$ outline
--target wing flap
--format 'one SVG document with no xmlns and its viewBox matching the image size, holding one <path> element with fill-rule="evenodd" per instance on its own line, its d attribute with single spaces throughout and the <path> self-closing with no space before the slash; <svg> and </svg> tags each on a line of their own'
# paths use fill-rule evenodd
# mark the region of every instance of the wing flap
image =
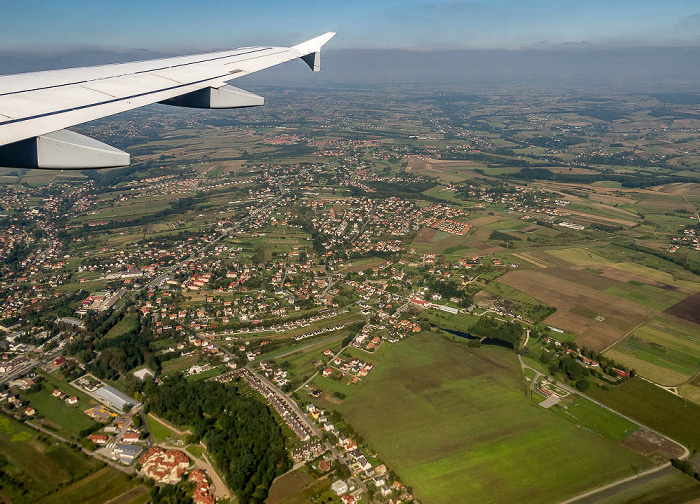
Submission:
<svg viewBox="0 0 700 504">
<path fill-rule="evenodd" d="M 32 73 L 0 77 L 0 146 L 42 136 L 78 124 L 209 88 L 221 88 L 227 81 L 298 58 L 314 55 L 304 59 L 314 70 L 318 70 L 319 50 L 334 34 L 330 32 L 292 47 L 248 47 L 230 51 L 113 65 Z M 210 103 L 226 105 L 240 103 L 224 91 L 219 94 L 210 92 Z M 254 105 L 260 104 L 257 96 Z M 211 96 L 216 98 L 212 103 Z"/>
</svg>

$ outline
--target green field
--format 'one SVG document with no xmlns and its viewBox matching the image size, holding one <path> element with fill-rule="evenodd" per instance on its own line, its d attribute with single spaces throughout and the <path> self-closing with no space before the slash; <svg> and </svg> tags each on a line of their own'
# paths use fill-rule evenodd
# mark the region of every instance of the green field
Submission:
<svg viewBox="0 0 700 504">
<path fill-rule="evenodd" d="M 605 289 L 605 292 L 644 305 L 656 311 L 662 311 L 682 300 L 687 296 L 679 292 L 660 288 L 634 281 L 630 281 Z"/>
<path fill-rule="evenodd" d="M 29 401 L 29 404 L 37 410 L 37 415 L 43 417 L 51 423 L 49 426 L 55 426 L 66 432 L 58 432 L 61 434 L 68 434 L 68 436 L 78 437 L 80 432 L 95 425 L 94 421 L 84 413 L 84 410 L 89 408 L 89 404 L 83 401 L 79 401 L 77 405 L 69 405 L 58 398 L 52 396 L 53 387 L 49 384 L 37 392 L 31 393 L 24 393 L 23 397 Z M 73 388 L 64 388 L 61 390 L 69 395 L 73 395 Z"/>
<path fill-rule="evenodd" d="M 189 381 L 194 381 L 205 380 L 222 374 L 222 368 L 217 366 L 201 373 L 187 376 L 186 379 Z"/>
<path fill-rule="evenodd" d="M 591 387 L 588 392 L 590 396 L 608 406 L 656 430 L 669 436 L 676 441 L 691 447 L 700 447 L 700 431 L 697 426 L 700 418 L 700 406 L 676 396 L 652 384 L 639 379 L 632 379 L 607 391 L 597 387 Z"/>
<path fill-rule="evenodd" d="M 137 314 L 133 313 L 125 315 L 122 320 L 110 329 L 107 333 L 105 337 L 110 338 L 117 337 L 127 333 L 133 330 L 137 330 L 139 326 Z"/>
<path fill-rule="evenodd" d="M 187 452 L 188 452 L 193 456 L 197 458 L 202 459 L 203 453 L 205 449 L 204 447 L 198 444 L 191 444 L 186 447 Z"/>
<path fill-rule="evenodd" d="M 550 411 L 565 419 L 582 427 L 587 430 L 601 435 L 613 441 L 620 442 L 629 435 L 636 431 L 639 427 L 635 424 L 605 409 L 586 399 L 580 398 L 566 407 L 562 406 L 561 403 L 549 408 Z"/>
<path fill-rule="evenodd" d="M 198 363 L 198 355 L 194 354 L 190 355 L 177 357 L 176 358 L 165 361 L 162 367 L 162 374 L 168 374 L 185 370 Z"/>
<path fill-rule="evenodd" d="M 156 443 L 162 443 L 167 441 L 182 440 L 183 436 L 179 434 L 162 423 L 155 420 L 149 413 L 146 418 L 148 429 L 153 441 Z"/>
<path fill-rule="evenodd" d="M 535 503 L 556 502 L 596 486 L 625 476 L 650 464 L 643 457 L 560 419 L 530 402 L 523 388 L 522 373 L 514 353 L 498 348 L 471 349 L 435 335 L 422 333 L 390 348 L 380 365 L 338 409 L 388 465 L 398 472 L 404 483 L 412 486 L 417 497 L 430 503 L 476 502 L 504 502 Z"/>
<path fill-rule="evenodd" d="M 126 504 L 134 502 L 141 502 L 144 497 L 148 495 L 148 490 L 145 486 L 139 485 L 136 481 L 129 479 L 125 473 L 111 468 L 106 467 L 40 500 L 37 504 L 100 504 L 118 498 L 118 502 Z"/>
<path fill-rule="evenodd" d="M 634 369 L 641 375 L 663 385 L 677 385 L 685 381 L 700 370 L 700 336 L 695 325 L 672 316 L 662 314 L 649 320 L 634 331 L 634 335 L 622 341 L 613 347 L 606 355 Z"/>
<path fill-rule="evenodd" d="M 75 451 L 66 445 L 51 439 L 43 440 L 36 434 L 18 422 L 5 416 L 0 416 L 0 451 L 4 465 L 2 470 L 13 478 L 14 482 L 10 484 L 4 479 L 0 493 L 0 499 L 21 504 L 33 502 L 56 489 L 61 485 L 68 484 L 87 475 L 103 465 L 101 462 Z"/>
</svg>

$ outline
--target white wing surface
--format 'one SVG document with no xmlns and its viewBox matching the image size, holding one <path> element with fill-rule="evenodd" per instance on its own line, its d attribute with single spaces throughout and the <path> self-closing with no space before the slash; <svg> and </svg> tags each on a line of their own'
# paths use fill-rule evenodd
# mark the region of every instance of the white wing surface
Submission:
<svg viewBox="0 0 700 504">
<path fill-rule="evenodd" d="M 292 47 L 247 47 L 229 51 L 129 63 L 0 76 L 0 166 L 67 169 L 97 168 L 129 165 L 129 155 L 105 144 L 64 129 L 71 126 L 157 102 L 179 106 L 201 108 L 234 108 L 263 105 L 263 98 L 226 84 L 231 80 L 298 58 L 302 59 L 315 71 L 320 71 L 320 48 L 336 34 L 330 32 Z"/>
</svg>

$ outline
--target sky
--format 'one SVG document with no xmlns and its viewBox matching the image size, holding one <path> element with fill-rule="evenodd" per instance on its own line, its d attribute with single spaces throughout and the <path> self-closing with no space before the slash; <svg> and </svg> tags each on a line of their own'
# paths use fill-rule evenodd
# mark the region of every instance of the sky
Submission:
<svg viewBox="0 0 700 504">
<path fill-rule="evenodd" d="M 588 45 L 620 47 L 677 46 L 700 46 L 700 2 L 696 0 L 324 0 L 199 0 L 1 0 L 0 9 L 4 21 L 0 36 L 0 52 L 45 53 L 91 48 L 132 51 L 138 49 L 171 53 L 184 53 L 253 45 L 290 45 L 327 31 L 337 31 L 338 37 L 331 43 L 335 49 L 388 49 L 433 50 L 549 48 L 563 46 Z"/>
</svg>

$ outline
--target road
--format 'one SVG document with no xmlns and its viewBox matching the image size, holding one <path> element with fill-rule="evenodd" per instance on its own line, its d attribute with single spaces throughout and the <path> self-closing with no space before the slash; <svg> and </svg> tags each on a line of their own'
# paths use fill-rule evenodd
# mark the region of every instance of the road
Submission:
<svg viewBox="0 0 700 504">
<path fill-rule="evenodd" d="M 347 467 L 352 475 L 352 470 L 347 462 L 333 445 L 324 440 L 322 433 L 315 425 L 302 411 L 291 397 L 277 387 L 265 377 L 248 368 L 250 372 L 264 384 L 276 393 L 275 394 L 287 404 L 311 431 L 313 435 L 324 441 L 327 450 L 329 450 L 334 458 L 338 460 Z M 367 494 L 365 495 L 371 495 L 363 481 L 359 478 L 353 475 L 352 478 L 356 484 L 356 488 L 359 488 Z"/>
</svg>

